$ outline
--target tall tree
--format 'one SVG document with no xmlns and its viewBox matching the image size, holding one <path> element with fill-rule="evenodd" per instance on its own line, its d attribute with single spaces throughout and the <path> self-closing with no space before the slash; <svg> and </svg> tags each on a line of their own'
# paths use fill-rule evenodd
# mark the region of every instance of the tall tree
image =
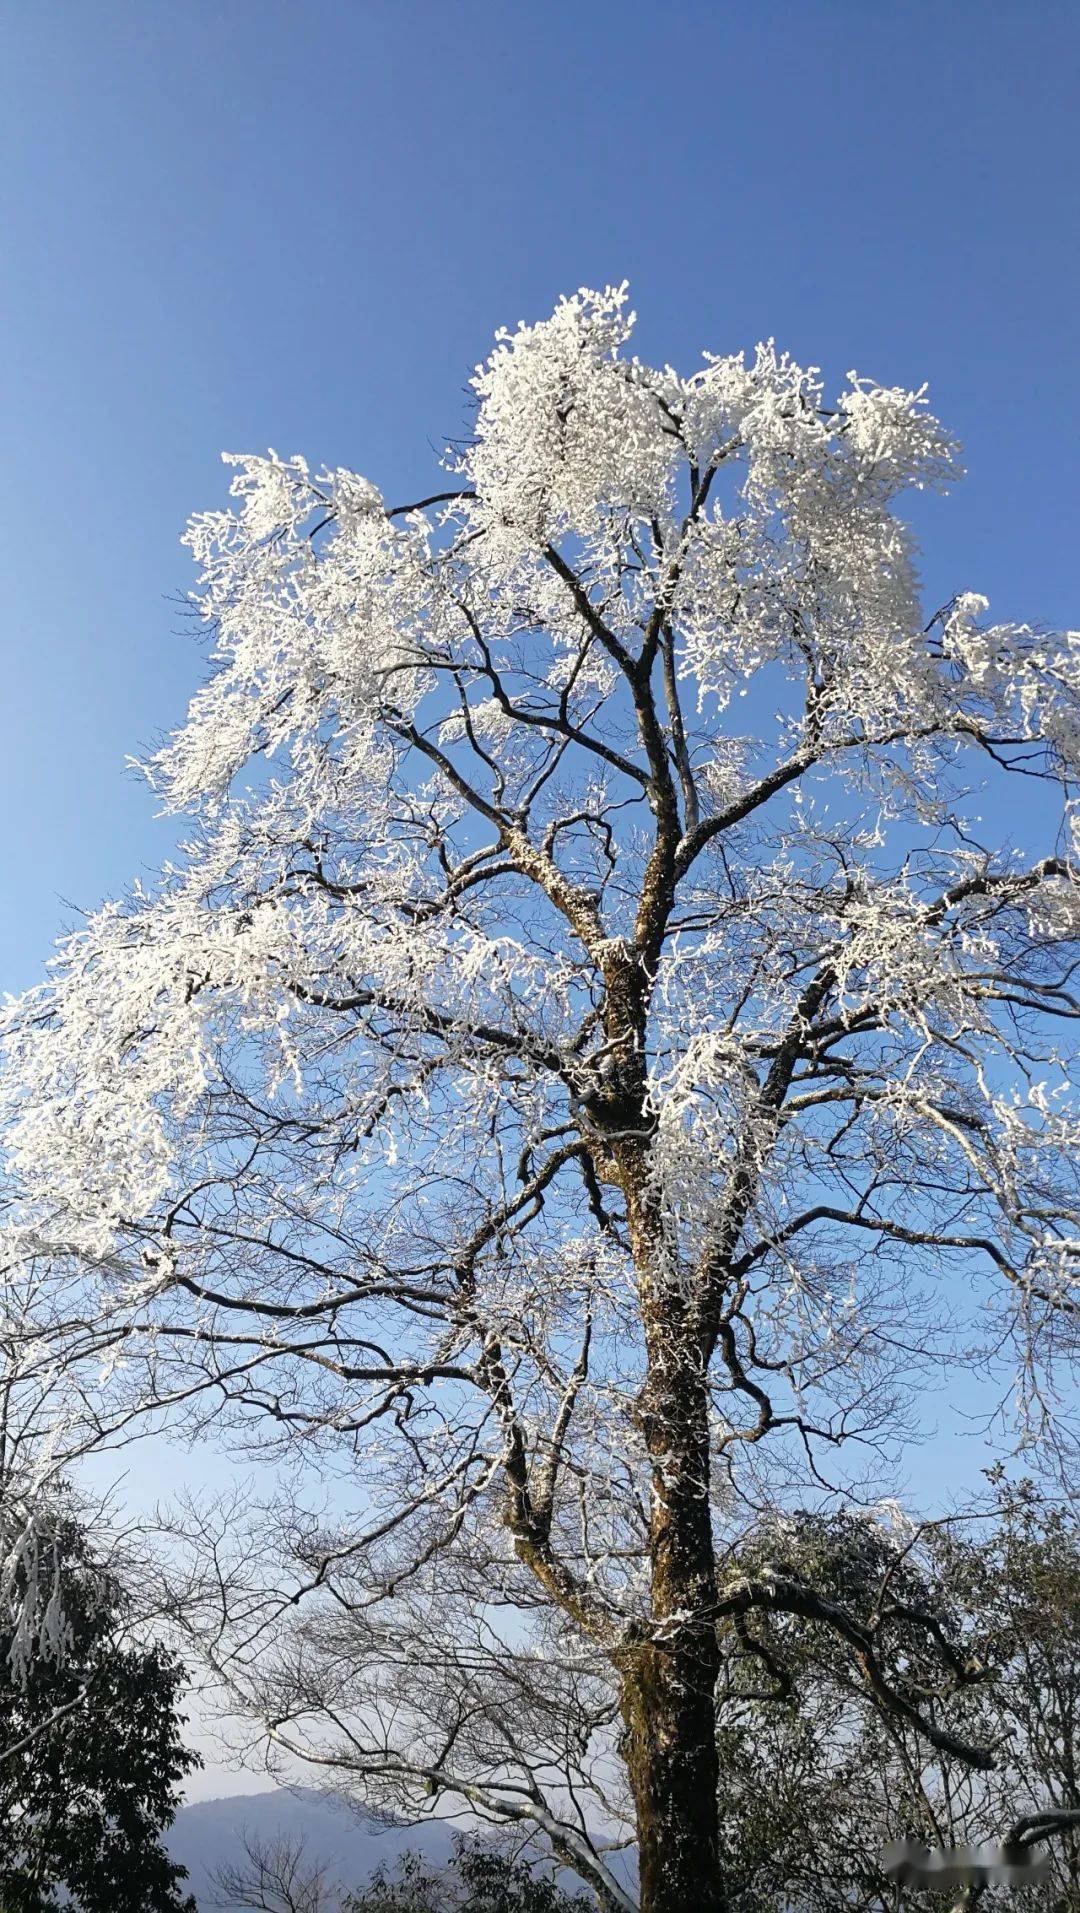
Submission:
<svg viewBox="0 0 1080 1913">
<path fill-rule="evenodd" d="M 160 1840 L 179 1804 L 179 1785 L 199 1759 L 183 1742 L 178 1699 L 183 1670 L 161 1646 L 136 1643 L 127 1633 L 129 1603 L 114 1572 L 97 1563 L 72 1512 L 55 1505 L 49 1518 L 37 1516 L 56 1584 L 38 1592 L 52 1602 L 60 1590 L 61 1638 L 53 1654 L 33 1653 L 24 1665 L 15 1630 L 0 1620 L 0 1904 L 6 1913 L 45 1913 L 64 1904 L 81 1913 L 194 1913 L 194 1901 L 182 1893 L 183 1868 L 171 1861 Z M 38 1562 L 24 1554 L 24 1575 L 34 1581 Z M 0 1513 L 0 1535 L 6 1523 L 7 1509 Z"/>
<path fill-rule="evenodd" d="M 284 1506 L 279 1526 L 296 1582 L 213 1560 L 212 1652 L 279 1742 L 331 1763 L 370 1800 L 466 1799 L 477 1811 L 536 1824 L 611 1906 L 632 1900 L 604 1845 L 636 1837 L 646 1913 L 723 1908 L 716 1727 L 724 1633 L 774 1614 L 830 1630 L 875 1704 L 939 1750 L 990 1760 L 948 1728 L 947 1695 L 969 1679 L 944 1625 L 922 1613 L 848 1609 L 804 1566 L 741 1544 L 757 1516 L 853 1486 L 899 1429 L 918 1363 L 1017 1338 L 1029 1436 L 1052 1433 L 1052 1367 L 1075 1349 L 1078 1130 L 1059 1036 L 1076 1018 L 1077 869 L 1067 845 L 1080 747 L 1077 640 L 985 621 L 986 601 L 965 590 L 928 615 L 897 496 L 951 480 L 957 449 L 917 394 L 853 376 L 838 398 L 770 345 L 683 376 L 632 358 L 622 290 L 564 299 L 547 322 L 504 335 L 475 379 L 475 430 L 434 496 L 389 507 L 366 479 L 271 456 L 233 459 L 235 508 L 195 518 L 189 532 L 217 668 L 149 769 L 157 789 L 193 821 L 183 862 L 72 937 L 51 980 L 7 1018 L 7 1124 L 29 1241 L 71 1267 L 91 1350 L 121 1346 L 115 1412 L 169 1402 L 341 1476 L 330 1514 Z M 1000 849 L 977 822 L 987 781 L 1030 797 L 1022 841 Z M 269 1657 L 266 1605 L 279 1595 L 284 1618 Z"/>
</svg>

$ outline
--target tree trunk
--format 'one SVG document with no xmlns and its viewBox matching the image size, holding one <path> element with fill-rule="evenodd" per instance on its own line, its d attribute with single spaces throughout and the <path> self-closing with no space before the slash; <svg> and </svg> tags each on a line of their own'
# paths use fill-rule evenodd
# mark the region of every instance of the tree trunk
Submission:
<svg viewBox="0 0 1080 1913">
<path fill-rule="evenodd" d="M 637 1274 L 648 1371 L 637 1408 L 650 1462 L 650 1634 L 622 1663 L 623 1750 L 636 1811 L 641 1913 L 725 1913 L 720 1861 L 715 1698 L 720 1662 L 716 1622 L 716 1581 L 711 1515 L 708 1369 L 688 1290 L 682 1285 L 657 1198 L 647 1140 L 653 1126 L 645 1078 L 647 999 L 659 944 L 655 942 L 650 963 L 616 954 L 606 968 L 605 1032 L 615 1065 L 593 1117 L 607 1128 L 626 1201 L 630 1240 Z M 657 938 L 671 898 L 656 897 L 653 931 Z M 639 917 L 639 938 L 647 907 L 644 897 Z"/>
<path fill-rule="evenodd" d="M 624 1750 L 635 1803 L 638 1842 L 641 1913 L 722 1913 L 725 1905 L 718 1846 L 717 1763 L 713 1687 L 699 1655 L 684 1649 L 672 1652 L 650 1648 L 624 1688 L 623 1713 L 626 1728 Z"/>
<path fill-rule="evenodd" d="M 715 1691 L 720 1667 L 715 1617 L 715 1572 L 709 1496 L 709 1453 L 706 1391 L 699 1361 L 671 1362 L 669 1355 L 646 1392 L 645 1425 L 653 1462 L 652 1533 L 652 1641 L 642 1647 L 627 1670 L 623 1688 L 624 1752 L 636 1808 L 642 1913 L 722 1913 L 725 1905 L 719 1850 Z"/>
</svg>

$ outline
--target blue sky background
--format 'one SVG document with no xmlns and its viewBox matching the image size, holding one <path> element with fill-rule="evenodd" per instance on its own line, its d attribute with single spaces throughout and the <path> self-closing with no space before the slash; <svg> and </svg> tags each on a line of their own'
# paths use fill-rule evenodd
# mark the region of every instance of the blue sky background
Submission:
<svg viewBox="0 0 1080 1913">
<path fill-rule="evenodd" d="M 188 512 L 224 502 L 221 449 L 293 452 L 360 470 L 400 500 L 431 490 L 439 447 L 463 428 L 466 379 L 499 325 L 542 316 L 562 291 L 630 278 L 643 356 L 693 369 L 702 349 L 733 351 L 768 335 L 839 383 L 851 366 L 889 383 L 930 381 L 933 405 L 965 442 L 970 477 L 951 500 L 918 501 L 932 604 L 962 588 L 986 591 L 997 615 L 1080 623 L 1074 535 L 1078 409 L 1075 113 L 1080 11 L 1056 0 L 826 0 L 643 4 L 641 0 L 396 0 L 137 0 L 10 0 L 0 7 L 0 323 L 3 339 L 0 585 L 4 662 L 0 733 L 0 991 L 30 985 L 76 905 L 90 906 L 162 860 L 173 834 L 123 760 L 179 717 L 204 661 L 173 600 L 192 580 L 178 537 Z"/>
</svg>

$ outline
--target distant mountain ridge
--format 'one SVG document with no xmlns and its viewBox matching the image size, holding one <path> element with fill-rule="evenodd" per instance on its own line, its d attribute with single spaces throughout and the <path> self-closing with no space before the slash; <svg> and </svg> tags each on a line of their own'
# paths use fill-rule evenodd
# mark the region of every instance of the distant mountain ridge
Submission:
<svg viewBox="0 0 1080 1913">
<path fill-rule="evenodd" d="M 279 1790 L 196 1801 L 180 1809 L 165 1841 L 171 1856 L 188 1869 L 189 1885 L 202 1913 L 220 1908 L 211 1879 L 217 1868 L 242 1862 L 242 1836 L 245 1832 L 265 1841 L 303 1835 L 312 1860 L 325 1861 L 346 1888 L 360 1887 L 380 1864 L 391 1864 L 407 1850 L 417 1850 L 439 1864 L 450 1855 L 454 1825 L 445 1821 L 384 1824 L 310 1789 Z"/>
</svg>

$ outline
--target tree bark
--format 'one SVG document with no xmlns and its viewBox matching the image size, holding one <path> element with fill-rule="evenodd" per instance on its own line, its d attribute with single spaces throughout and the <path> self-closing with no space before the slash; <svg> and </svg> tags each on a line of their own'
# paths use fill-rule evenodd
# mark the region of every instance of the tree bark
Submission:
<svg viewBox="0 0 1080 1913">
<path fill-rule="evenodd" d="M 725 1906 L 719 1854 L 717 1800 L 718 1772 L 713 1694 L 698 1654 L 649 1649 L 624 1689 L 625 1754 L 635 1805 L 638 1841 L 640 1913 L 722 1913 Z"/>
<path fill-rule="evenodd" d="M 701 1361 L 689 1356 L 682 1361 L 660 1360 L 655 1389 L 647 1389 L 643 1415 L 653 1462 L 653 1499 L 651 1523 L 652 1639 L 637 1651 L 623 1682 L 624 1753 L 636 1808 L 642 1913 L 723 1913 L 725 1900 L 720 1862 L 715 1697 L 720 1658 L 715 1618 L 715 1570 L 710 1510 L 707 1400 Z"/>
<path fill-rule="evenodd" d="M 650 962 L 613 949 L 606 965 L 605 1033 L 615 1065 L 595 1114 L 608 1134 L 626 1200 L 630 1241 L 637 1273 L 647 1368 L 638 1410 L 650 1462 L 650 1622 L 648 1634 L 624 1661 L 622 1690 L 623 1748 L 636 1811 L 641 1913 L 725 1913 L 720 1861 L 715 1696 L 720 1667 L 710 1489 L 710 1450 L 707 1358 L 657 1198 L 648 1151 L 654 1120 L 647 1097 L 645 1036 L 650 981 L 669 900 L 671 868 L 662 861 L 651 864 L 638 922 L 639 939 L 651 950 Z"/>
</svg>

